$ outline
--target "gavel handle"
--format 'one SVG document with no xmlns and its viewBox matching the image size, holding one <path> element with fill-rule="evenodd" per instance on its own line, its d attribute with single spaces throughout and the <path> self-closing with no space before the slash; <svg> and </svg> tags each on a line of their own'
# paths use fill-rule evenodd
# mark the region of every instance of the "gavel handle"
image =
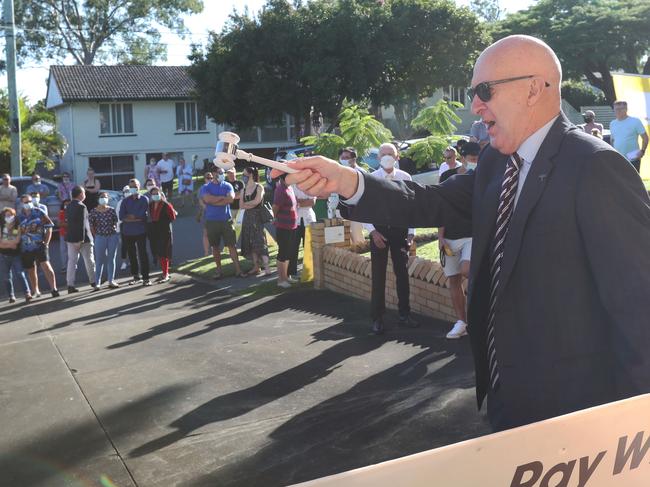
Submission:
<svg viewBox="0 0 650 487">
<path fill-rule="evenodd" d="M 281 162 L 275 161 L 251 154 L 241 150 L 237 150 L 236 158 L 246 160 L 250 162 L 254 162 L 260 164 L 273 168 L 286 173 L 294 173 L 298 172 L 297 170 L 292 168 Z"/>
</svg>

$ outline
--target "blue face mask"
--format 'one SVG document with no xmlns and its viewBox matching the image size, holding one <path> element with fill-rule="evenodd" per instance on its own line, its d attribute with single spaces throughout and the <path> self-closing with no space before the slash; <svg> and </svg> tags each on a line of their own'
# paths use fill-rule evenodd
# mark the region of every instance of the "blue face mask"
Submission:
<svg viewBox="0 0 650 487">
<path fill-rule="evenodd" d="M 31 202 L 27 202 L 29 203 L 23 203 L 23 207 L 28 210 L 34 209 L 33 208 L 33 203 Z"/>
<path fill-rule="evenodd" d="M 161 200 L 161 195 L 159 194 L 155 194 L 153 195 L 152 196 L 152 200 L 157 202 Z"/>
<path fill-rule="evenodd" d="M 217 176 L 217 180 L 220 182 L 224 182 L 225 180 L 225 174 L 218 174 Z"/>
<path fill-rule="evenodd" d="M 98 201 L 100 205 L 107 205 L 108 203 L 108 198 L 102 197 L 103 198 L 99 198 Z"/>
<path fill-rule="evenodd" d="M 244 184 L 247 184 L 249 180 L 249 176 L 244 176 L 246 175 L 242 176 L 242 180 Z"/>
<path fill-rule="evenodd" d="M 131 187 L 130 189 L 129 187 L 129 191 L 131 195 L 135 195 L 138 194 L 138 189 L 136 188 Z"/>
</svg>

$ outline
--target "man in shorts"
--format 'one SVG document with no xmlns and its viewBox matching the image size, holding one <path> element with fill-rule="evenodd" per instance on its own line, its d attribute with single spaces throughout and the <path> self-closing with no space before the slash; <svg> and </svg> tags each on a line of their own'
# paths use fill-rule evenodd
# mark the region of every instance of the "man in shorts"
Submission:
<svg viewBox="0 0 650 487">
<path fill-rule="evenodd" d="M 222 278 L 220 242 L 223 238 L 224 246 L 228 248 L 230 255 L 235 267 L 235 275 L 243 277 L 239 263 L 236 245 L 236 235 L 229 205 L 234 201 L 234 189 L 232 185 L 225 181 L 225 173 L 221 167 L 214 170 L 215 179 L 202 187 L 198 196 L 205 205 L 205 227 L 209 244 L 212 248 L 213 257 L 216 265 L 215 279 Z"/>
<path fill-rule="evenodd" d="M 26 194 L 21 197 L 22 208 L 20 216 L 21 246 L 21 259 L 23 268 L 27 271 L 31 287 L 35 295 L 40 294 L 38 290 L 36 264 L 39 264 L 50 286 L 52 297 L 59 297 L 59 292 L 57 288 L 55 274 L 49 260 L 49 245 L 52 235 L 53 224 L 50 218 L 40 209 L 34 206 L 31 195 Z"/>
</svg>

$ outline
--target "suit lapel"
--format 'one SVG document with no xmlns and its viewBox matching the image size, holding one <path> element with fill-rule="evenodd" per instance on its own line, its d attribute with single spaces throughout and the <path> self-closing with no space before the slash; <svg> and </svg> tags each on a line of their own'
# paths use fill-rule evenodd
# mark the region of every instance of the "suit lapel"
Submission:
<svg viewBox="0 0 650 487">
<path fill-rule="evenodd" d="M 527 175 L 518 201 L 513 213 L 505 243 L 499 286 L 500 291 L 505 289 L 514 268 L 519 252 L 527 220 L 538 202 L 547 185 L 554 167 L 553 158 L 559 150 L 562 140 L 571 124 L 561 115 L 551 129 L 542 144 L 533 162 Z"/>
</svg>

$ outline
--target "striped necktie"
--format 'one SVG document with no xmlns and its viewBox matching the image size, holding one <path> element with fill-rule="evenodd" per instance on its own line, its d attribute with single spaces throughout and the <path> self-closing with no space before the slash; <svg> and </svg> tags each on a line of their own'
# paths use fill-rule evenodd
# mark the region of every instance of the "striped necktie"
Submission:
<svg viewBox="0 0 650 487">
<path fill-rule="evenodd" d="M 488 318 L 487 337 L 487 344 L 490 384 L 493 390 L 497 390 L 499 383 L 499 374 L 496 354 L 495 337 L 495 309 L 505 242 L 514 207 L 520 169 L 522 165 L 522 161 L 517 153 L 513 153 L 510 157 L 505 170 L 499 202 L 496 224 L 496 231 L 493 241 L 493 245 L 490 262 L 491 275 L 490 294 L 490 306 Z"/>
</svg>

